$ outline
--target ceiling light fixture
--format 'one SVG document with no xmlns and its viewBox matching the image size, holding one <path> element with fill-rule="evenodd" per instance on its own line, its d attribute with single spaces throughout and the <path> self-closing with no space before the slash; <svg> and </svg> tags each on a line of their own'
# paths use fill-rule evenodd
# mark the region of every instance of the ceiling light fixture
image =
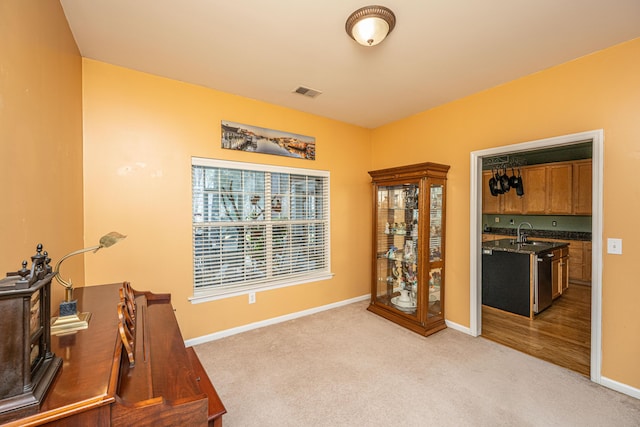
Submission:
<svg viewBox="0 0 640 427">
<path fill-rule="evenodd" d="M 390 32 L 394 29 L 396 20 L 394 13 L 389 9 L 383 6 L 374 5 L 372 6 L 366 6 L 359 9 L 352 13 L 348 18 L 345 25 L 346 32 L 358 43 L 365 46 L 373 46 L 378 44 L 383 41 Z"/>
</svg>

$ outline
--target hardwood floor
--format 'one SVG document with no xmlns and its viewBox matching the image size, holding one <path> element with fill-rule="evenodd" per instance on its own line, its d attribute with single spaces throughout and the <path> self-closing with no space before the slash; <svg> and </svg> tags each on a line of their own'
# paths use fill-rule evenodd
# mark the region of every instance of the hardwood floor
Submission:
<svg viewBox="0 0 640 427">
<path fill-rule="evenodd" d="M 547 361 L 578 372 L 586 376 L 590 376 L 591 287 L 571 283 L 569 287 L 560 297 L 553 301 L 552 306 L 536 316 L 533 320 L 486 306 L 482 307 L 482 336 L 491 340 Z"/>
</svg>

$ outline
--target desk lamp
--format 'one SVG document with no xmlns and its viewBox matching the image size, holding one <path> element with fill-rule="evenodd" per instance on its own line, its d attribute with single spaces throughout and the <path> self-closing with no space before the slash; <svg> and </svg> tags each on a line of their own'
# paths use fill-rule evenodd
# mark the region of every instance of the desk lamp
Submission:
<svg viewBox="0 0 640 427">
<path fill-rule="evenodd" d="M 117 232 L 110 232 L 100 238 L 98 245 L 74 251 L 62 257 L 55 266 L 54 271 L 54 277 L 65 289 L 65 297 L 64 301 L 60 303 L 59 316 L 52 319 L 51 330 L 51 335 L 57 335 L 70 333 L 87 328 L 91 316 L 90 312 L 78 313 L 77 308 L 77 300 L 73 300 L 73 286 L 70 279 L 67 281 L 61 278 L 60 273 L 60 266 L 68 258 L 91 251 L 96 252 L 102 248 L 107 248 L 127 237 Z"/>
</svg>

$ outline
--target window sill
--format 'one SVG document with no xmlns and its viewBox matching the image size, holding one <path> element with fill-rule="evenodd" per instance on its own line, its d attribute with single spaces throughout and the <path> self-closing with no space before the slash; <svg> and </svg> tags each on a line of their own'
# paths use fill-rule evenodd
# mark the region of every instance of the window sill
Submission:
<svg viewBox="0 0 640 427">
<path fill-rule="evenodd" d="M 233 297 L 244 295 L 254 292 L 259 292 L 287 287 L 325 280 L 333 278 L 334 274 L 330 272 L 325 272 L 298 278 L 290 278 L 289 280 L 265 284 L 259 284 L 247 286 L 242 286 L 237 288 L 217 289 L 203 290 L 188 298 L 192 304 L 196 304 Z"/>
</svg>

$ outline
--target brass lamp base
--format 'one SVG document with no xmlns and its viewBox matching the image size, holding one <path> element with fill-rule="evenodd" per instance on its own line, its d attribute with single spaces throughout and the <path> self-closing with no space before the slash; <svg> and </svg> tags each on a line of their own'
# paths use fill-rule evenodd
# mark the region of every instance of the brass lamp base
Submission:
<svg viewBox="0 0 640 427">
<path fill-rule="evenodd" d="M 92 314 L 88 312 L 87 312 L 64 316 L 54 317 L 51 318 L 51 335 L 64 335 L 88 328 L 88 324 Z"/>
</svg>

